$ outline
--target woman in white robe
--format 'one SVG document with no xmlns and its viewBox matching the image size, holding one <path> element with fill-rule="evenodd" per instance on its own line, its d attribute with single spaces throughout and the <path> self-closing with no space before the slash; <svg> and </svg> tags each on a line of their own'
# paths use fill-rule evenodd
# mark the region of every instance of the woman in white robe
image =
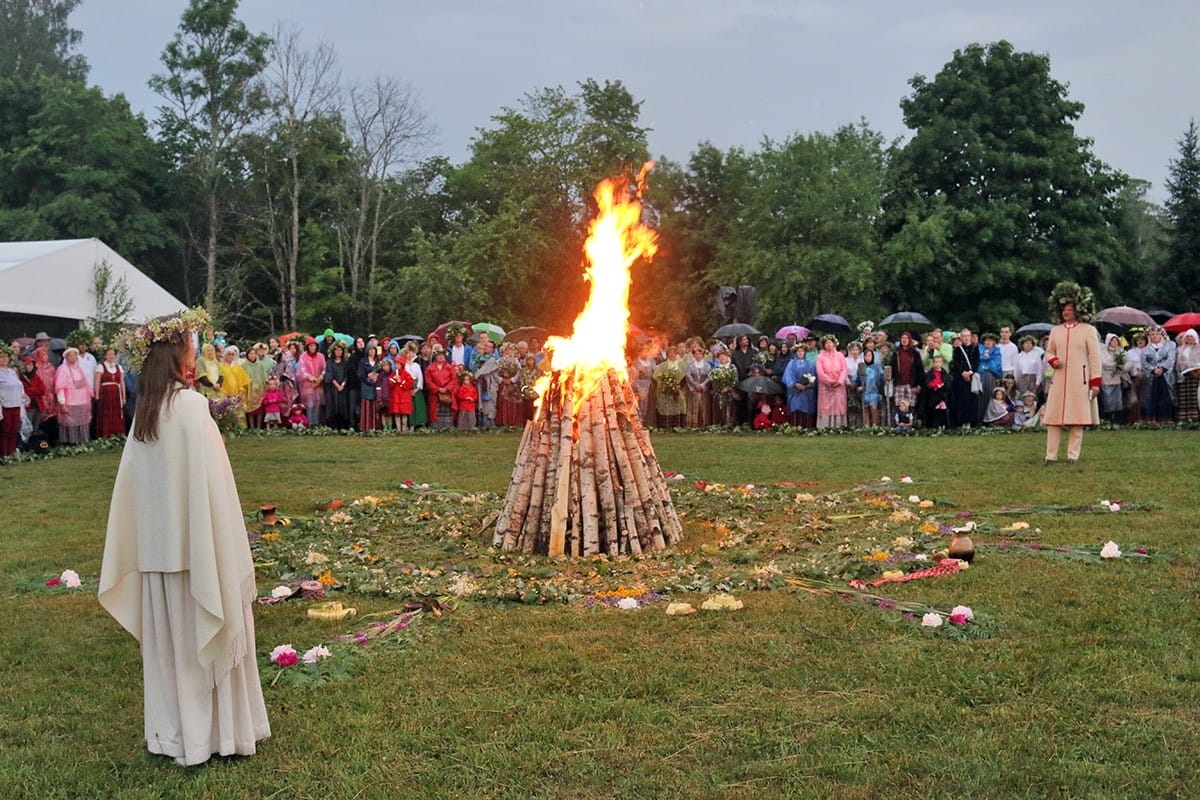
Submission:
<svg viewBox="0 0 1200 800">
<path fill-rule="evenodd" d="M 194 366 L 195 354 L 183 331 L 169 329 L 167 342 L 142 335 L 149 353 L 139 375 L 139 390 L 132 435 L 125 447 L 115 483 L 108 524 L 99 591 L 100 604 L 140 642 L 144 672 L 145 732 L 149 752 L 169 756 L 184 766 L 203 763 L 213 755 L 252 755 L 258 741 L 271 735 L 256 662 L 252 603 L 256 592 L 253 566 L 236 486 L 221 434 L 210 416 L 207 398 L 185 386 L 185 377 Z"/>
</svg>

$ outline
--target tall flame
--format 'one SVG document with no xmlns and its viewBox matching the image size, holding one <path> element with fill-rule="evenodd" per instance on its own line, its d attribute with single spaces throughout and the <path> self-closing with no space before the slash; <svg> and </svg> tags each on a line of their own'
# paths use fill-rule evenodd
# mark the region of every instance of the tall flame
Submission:
<svg viewBox="0 0 1200 800">
<path fill-rule="evenodd" d="M 631 280 L 630 267 L 640 258 L 650 259 L 657 250 L 657 233 L 642 223 L 642 196 L 646 175 L 655 164 L 648 162 L 641 169 L 633 186 L 625 179 L 606 179 L 599 184 L 593 194 L 600 211 L 590 226 L 584 250 L 588 261 L 585 278 L 591 285 L 589 300 L 577 318 L 570 338 L 549 337 L 545 345 L 552 350 L 552 366 L 562 380 L 573 376 L 575 380 L 574 394 L 576 410 L 611 369 L 624 376 L 626 372 L 625 348 L 629 318 L 628 299 Z"/>
</svg>

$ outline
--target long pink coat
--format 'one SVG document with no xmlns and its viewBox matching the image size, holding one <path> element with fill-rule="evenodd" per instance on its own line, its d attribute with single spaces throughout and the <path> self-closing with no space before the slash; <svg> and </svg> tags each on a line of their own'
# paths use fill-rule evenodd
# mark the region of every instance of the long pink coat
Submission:
<svg viewBox="0 0 1200 800">
<path fill-rule="evenodd" d="M 1060 367 L 1053 370 L 1052 380 L 1043 412 L 1042 424 L 1054 426 L 1085 426 L 1099 424 L 1097 401 L 1090 396 L 1090 386 L 1099 387 L 1101 382 L 1101 342 L 1096 329 L 1088 323 L 1076 323 L 1071 325 L 1061 324 L 1054 327 L 1049 336 L 1045 354 L 1046 363 L 1052 366 L 1057 362 Z"/>
</svg>

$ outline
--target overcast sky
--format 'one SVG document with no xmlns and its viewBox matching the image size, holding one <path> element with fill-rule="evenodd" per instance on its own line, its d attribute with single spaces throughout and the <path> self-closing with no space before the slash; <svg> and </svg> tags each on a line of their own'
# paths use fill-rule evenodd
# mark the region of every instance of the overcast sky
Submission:
<svg viewBox="0 0 1200 800">
<path fill-rule="evenodd" d="M 586 78 L 621 81 L 642 104 L 641 124 L 651 127 L 651 153 L 684 163 L 700 141 L 755 150 L 764 136 L 779 140 L 798 132 L 829 131 L 862 118 L 889 138 L 907 136 L 898 105 L 915 73 L 931 77 L 965 44 L 1008 39 L 1017 49 L 1049 54 L 1054 78 L 1069 85 L 1069 98 L 1086 104 L 1077 132 L 1094 140 L 1094 153 L 1115 168 L 1153 183 L 1152 198 L 1162 201 L 1168 166 L 1191 117 L 1200 117 L 1200 4 L 1197 0 L 1015 0 L 985 3 L 956 0 L 537 0 L 242 0 L 238 15 L 254 31 L 269 32 L 281 21 L 297 26 L 305 40 L 333 44 L 346 81 L 389 75 L 413 86 L 439 133 L 430 152 L 464 162 L 477 127 L 491 127 L 490 118 L 540 87 L 563 86 L 572 94 Z M 91 64 L 91 81 L 110 93 L 123 92 L 134 108 L 153 120 L 159 100 L 145 85 L 149 75 L 161 70 L 160 53 L 177 28 L 186 0 L 85 0 L 70 20 L 84 35 L 81 50 Z"/>
</svg>

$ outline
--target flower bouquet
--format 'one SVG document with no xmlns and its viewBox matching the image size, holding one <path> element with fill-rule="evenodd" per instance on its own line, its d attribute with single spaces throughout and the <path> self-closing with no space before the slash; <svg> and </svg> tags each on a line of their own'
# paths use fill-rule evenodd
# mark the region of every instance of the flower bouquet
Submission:
<svg viewBox="0 0 1200 800">
<path fill-rule="evenodd" d="M 666 360 L 655 369 L 653 377 L 659 392 L 669 394 L 679 393 L 685 377 L 683 366 L 679 361 Z"/>
<path fill-rule="evenodd" d="M 244 418 L 244 414 L 241 399 L 235 396 L 224 396 L 219 398 L 209 398 L 209 409 L 212 417 L 222 434 L 229 434 L 241 428 Z"/>
</svg>

